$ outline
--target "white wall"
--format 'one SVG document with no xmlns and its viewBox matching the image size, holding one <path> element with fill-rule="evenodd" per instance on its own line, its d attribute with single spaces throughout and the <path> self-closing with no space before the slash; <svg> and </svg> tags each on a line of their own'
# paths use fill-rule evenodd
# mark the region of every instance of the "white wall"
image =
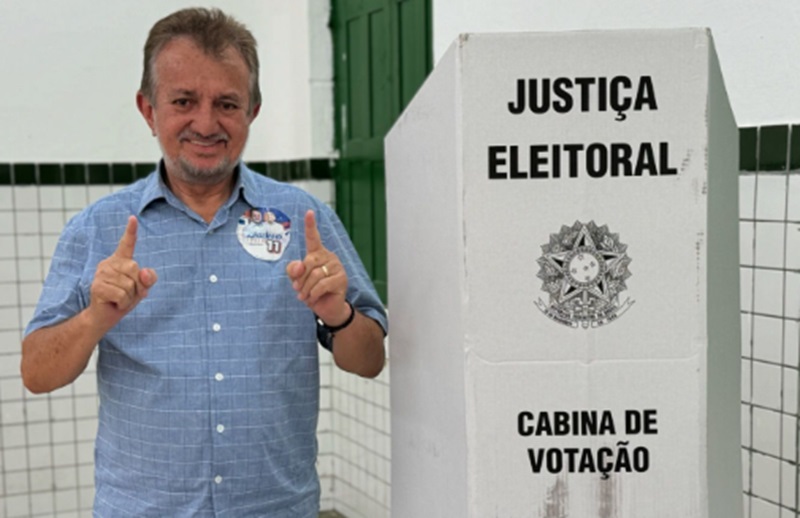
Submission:
<svg viewBox="0 0 800 518">
<path fill-rule="evenodd" d="M 733 110 L 739 127 L 800 122 L 800 97 L 797 93 L 797 86 L 800 82 L 800 2 L 793 0 L 617 0 L 610 2 L 599 2 L 593 0 L 433 0 L 434 18 L 433 27 L 435 59 L 439 59 L 456 36 L 464 32 L 546 31 L 628 28 L 711 27 Z"/>
<path fill-rule="evenodd" d="M 142 72 L 142 50 L 148 31 L 154 22 L 174 10 L 199 3 L 183 0 L 136 2 L 117 0 L 1 0 L 0 5 L 0 115 L 0 162 L 153 162 L 159 157 L 159 149 L 136 109 L 134 100 Z M 261 65 L 260 81 L 265 104 L 254 123 L 245 159 L 253 161 L 273 161 L 331 155 L 333 126 L 316 122 L 327 114 L 312 115 L 312 77 L 315 83 L 314 103 L 323 105 L 331 83 L 330 58 L 326 61 L 324 51 L 312 59 L 310 46 L 328 43 L 318 29 L 327 25 L 326 0 L 227 0 L 205 5 L 220 7 L 247 25 L 259 42 Z"/>
</svg>

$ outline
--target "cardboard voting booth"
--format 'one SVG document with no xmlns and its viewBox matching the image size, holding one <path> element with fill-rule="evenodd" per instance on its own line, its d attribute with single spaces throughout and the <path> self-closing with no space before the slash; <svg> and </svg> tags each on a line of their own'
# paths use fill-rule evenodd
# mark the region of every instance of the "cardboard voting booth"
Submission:
<svg viewBox="0 0 800 518">
<path fill-rule="evenodd" d="M 453 43 L 386 139 L 389 301 L 392 323 L 390 355 L 392 422 L 392 517 L 563 518 L 729 518 L 741 516 L 737 173 L 738 133 L 728 102 L 710 32 L 704 29 L 463 35 Z"/>
</svg>

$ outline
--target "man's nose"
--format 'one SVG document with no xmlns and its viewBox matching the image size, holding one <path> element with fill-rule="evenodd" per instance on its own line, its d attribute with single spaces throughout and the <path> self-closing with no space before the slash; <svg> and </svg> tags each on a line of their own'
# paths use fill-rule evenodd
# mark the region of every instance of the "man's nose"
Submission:
<svg viewBox="0 0 800 518">
<path fill-rule="evenodd" d="M 219 128 L 218 124 L 218 120 L 215 108 L 212 103 L 200 103 L 195 111 L 192 123 L 192 129 L 196 132 L 202 135 L 211 135 L 217 132 Z"/>
</svg>

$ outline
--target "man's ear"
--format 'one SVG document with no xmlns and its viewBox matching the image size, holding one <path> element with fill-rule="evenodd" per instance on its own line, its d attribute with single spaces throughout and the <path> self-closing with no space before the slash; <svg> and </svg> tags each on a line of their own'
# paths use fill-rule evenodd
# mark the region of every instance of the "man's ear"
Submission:
<svg viewBox="0 0 800 518">
<path fill-rule="evenodd" d="M 137 107 L 150 128 L 154 137 L 156 134 L 154 116 L 154 107 L 141 90 L 136 93 L 136 101 Z"/>
<path fill-rule="evenodd" d="M 257 104 L 253 109 L 249 116 L 249 122 L 252 123 L 260 112 L 261 104 Z"/>
</svg>

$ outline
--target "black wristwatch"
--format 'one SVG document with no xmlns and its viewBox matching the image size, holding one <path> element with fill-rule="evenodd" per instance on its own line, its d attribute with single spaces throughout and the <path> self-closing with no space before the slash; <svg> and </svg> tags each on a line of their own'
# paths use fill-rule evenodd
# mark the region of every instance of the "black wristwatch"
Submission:
<svg viewBox="0 0 800 518">
<path fill-rule="evenodd" d="M 316 327 L 317 337 L 321 345 L 328 350 L 332 352 L 333 344 L 333 338 L 336 332 L 340 331 L 350 325 L 354 319 L 356 311 L 353 306 L 349 301 L 345 301 L 350 308 L 350 315 L 345 322 L 337 326 L 328 326 L 319 316 L 315 315 L 316 321 Z"/>
</svg>

